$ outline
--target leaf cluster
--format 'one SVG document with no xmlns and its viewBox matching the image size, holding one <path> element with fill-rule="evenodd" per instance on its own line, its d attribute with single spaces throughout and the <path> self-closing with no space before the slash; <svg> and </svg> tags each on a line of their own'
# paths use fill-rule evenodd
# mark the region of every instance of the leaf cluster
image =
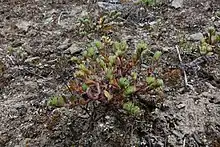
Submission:
<svg viewBox="0 0 220 147">
<path fill-rule="evenodd" d="M 207 30 L 207 32 L 206 37 L 202 40 L 201 41 L 199 48 L 199 50 L 200 54 L 204 55 L 209 54 L 214 54 L 212 53 L 216 51 L 214 50 L 216 45 L 216 44 L 220 43 L 220 34 L 217 34 L 215 28 L 211 27 L 210 26 Z"/>
<path fill-rule="evenodd" d="M 129 47 L 125 41 L 112 41 L 109 37 L 103 36 L 101 41 L 93 41 L 82 54 L 82 57 L 72 57 L 72 61 L 76 63 L 76 70 L 74 73 L 74 79 L 70 83 L 69 88 L 75 95 L 75 100 L 71 103 L 75 105 L 82 104 L 86 104 L 92 101 L 98 101 L 104 103 L 110 103 L 122 106 L 124 103 L 129 102 L 130 98 L 134 95 L 141 93 L 145 93 L 151 90 L 161 89 L 163 86 L 163 80 L 157 77 L 151 72 L 148 70 L 145 71 L 145 77 L 141 76 L 138 70 L 141 60 L 143 51 L 150 50 L 145 42 L 141 41 L 137 44 L 134 52 L 129 56 Z M 152 63 L 157 63 L 159 60 L 162 53 L 157 50 L 152 58 Z M 133 109 L 129 108 L 134 114 Z M 128 109 L 128 106 L 123 108 Z M 134 110 L 136 113 L 136 106 Z"/>
<path fill-rule="evenodd" d="M 84 36 L 91 35 L 89 34 L 96 33 L 106 33 L 111 32 L 114 27 L 113 21 L 114 21 L 120 16 L 120 12 L 115 11 L 111 11 L 111 12 L 102 15 L 97 18 L 90 17 L 89 15 L 84 16 L 78 19 L 78 21 L 76 29 L 78 29 L 78 31 L 79 35 Z"/>
</svg>

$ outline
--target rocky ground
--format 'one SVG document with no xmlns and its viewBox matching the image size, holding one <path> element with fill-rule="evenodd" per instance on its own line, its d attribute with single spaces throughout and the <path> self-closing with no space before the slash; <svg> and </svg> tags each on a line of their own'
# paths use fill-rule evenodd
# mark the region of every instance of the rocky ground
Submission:
<svg viewBox="0 0 220 147">
<path fill-rule="evenodd" d="M 198 47 L 200 39 L 205 38 L 208 27 L 214 27 L 217 33 L 220 32 L 220 0 L 186 0 L 158 1 L 156 6 L 135 5 L 132 1 L 119 1 L 115 2 L 103 1 L 93 1 L 41 0 L 0 0 L 0 146 L 15 147 L 28 146 L 32 147 L 77 146 L 127 146 L 166 147 L 170 146 L 177 147 L 197 147 L 201 146 L 220 147 L 220 59 L 208 60 L 205 64 L 197 65 L 201 68 L 196 72 L 186 71 L 191 88 L 185 91 L 182 77 L 176 76 L 175 72 L 171 73 L 164 77 L 165 85 L 163 101 L 146 115 L 139 117 L 129 117 L 113 111 L 107 111 L 102 107 L 97 108 L 96 117 L 91 119 L 78 107 L 70 109 L 66 108 L 51 108 L 46 105 L 49 98 L 54 95 L 68 95 L 64 88 L 66 83 L 71 79 L 74 68 L 74 64 L 70 62 L 70 58 L 74 55 L 80 54 L 85 48 L 86 43 L 95 38 L 99 38 L 101 34 L 93 34 L 83 37 L 78 34 L 77 19 L 89 14 L 93 19 L 112 10 L 120 11 L 122 17 L 120 21 L 115 22 L 116 27 L 107 34 L 111 36 L 128 41 L 131 45 L 140 40 L 145 40 L 153 50 L 162 50 L 163 54 L 163 61 L 168 63 L 167 68 L 178 63 L 176 45 L 183 51 L 182 57 L 184 63 L 188 63 L 200 57 L 192 54 L 192 50 Z M 213 45 L 217 51 L 220 47 L 220 43 Z M 220 55 L 216 50 L 215 57 Z"/>
</svg>

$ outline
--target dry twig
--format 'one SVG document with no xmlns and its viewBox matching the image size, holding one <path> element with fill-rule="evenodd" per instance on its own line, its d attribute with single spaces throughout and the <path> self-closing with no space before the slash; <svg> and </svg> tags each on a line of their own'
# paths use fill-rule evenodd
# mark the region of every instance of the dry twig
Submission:
<svg viewBox="0 0 220 147">
<path fill-rule="evenodd" d="M 193 86 L 188 83 L 187 75 L 185 70 L 186 69 L 182 68 L 181 69 L 183 73 L 184 79 L 184 84 L 185 88 L 189 87 L 190 89 L 194 91 L 194 90 Z M 179 60 L 181 65 L 183 64 L 182 61 L 182 60 L 178 46 L 176 44 L 176 48 Z"/>
</svg>

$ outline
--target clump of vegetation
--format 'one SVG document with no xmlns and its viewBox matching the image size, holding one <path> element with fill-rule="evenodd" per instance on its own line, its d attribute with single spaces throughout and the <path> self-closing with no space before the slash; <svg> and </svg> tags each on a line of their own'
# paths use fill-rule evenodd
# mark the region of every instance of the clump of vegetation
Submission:
<svg viewBox="0 0 220 147">
<path fill-rule="evenodd" d="M 51 96 L 47 103 L 48 106 L 61 107 L 63 107 L 65 105 L 65 101 L 64 97 L 60 96 L 53 96 L 52 98 Z"/>
<path fill-rule="evenodd" d="M 209 27 L 207 32 L 207 36 L 205 40 L 206 42 L 207 43 L 211 45 L 213 45 L 220 42 L 220 34 L 217 34 L 215 28 L 213 27 Z"/>
<path fill-rule="evenodd" d="M 125 110 L 130 114 L 135 115 L 140 113 L 140 108 L 133 103 L 131 102 L 127 102 L 123 104 L 123 109 Z"/>
<path fill-rule="evenodd" d="M 220 43 L 220 34 L 217 34 L 215 28 L 211 27 L 209 27 L 207 31 L 207 33 L 206 37 L 202 40 L 201 39 L 201 43 L 199 49 L 200 54 L 205 55 L 209 54 L 213 54 L 213 52 L 217 52 L 216 48 L 216 44 Z"/>
<path fill-rule="evenodd" d="M 148 46 L 144 41 L 140 41 L 136 46 L 135 50 L 129 49 L 129 47 L 125 41 L 112 41 L 109 37 L 103 36 L 101 41 L 93 41 L 82 54 L 83 55 L 78 57 L 74 56 L 70 60 L 76 64 L 76 70 L 73 75 L 75 80 L 72 80 L 68 86 L 69 91 L 71 91 L 72 95 L 71 99 L 67 100 L 65 98 L 56 96 L 51 98 L 48 102 L 48 106 L 66 106 L 85 105 L 91 102 L 96 102 L 106 104 L 111 104 L 117 108 L 122 108 L 130 114 L 136 115 L 140 112 L 138 101 L 135 96 L 139 94 L 145 94 L 151 91 L 157 91 L 161 92 L 164 85 L 163 80 L 158 77 L 157 71 L 158 63 L 162 54 L 160 51 L 156 51 L 153 55 L 149 57 L 151 61 L 149 63 L 148 67 L 140 72 L 141 67 L 140 66 L 146 56 L 142 55 L 147 53 L 145 52 L 150 52 Z"/>
<path fill-rule="evenodd" d="M 118 19 L 121 13 L 116 11 L 112 11 L 106 14 L 103 14 L 103 15 L 97 18 L 90 17 L 89 15 L 84 16 L 78 19 L 78 22 L 77 27 L 79 35 L 83 36 L 87 36 L 93 33 L 107 33 L 111 31 L 114 27 L 115 24 L 113 22 L 117 19 Z"/>
<path fill-rule="evenodd" d="M 146 76 L 142 76 L 138 70 L 139 69 L 143 52 L 145 52 L 149 49 L 146 43 L 140 42 L 136 45 L 136 49 L 133 53 L 129 52 L 129 48 L 126 41 L 114 42 L 109 38 L 104 36 L 101 41 L 96 41 L 92 42 L 90 46 L 83 53 L 83 57 L 72 57 L 72 61 L 76 63 L 77 69 L 74 74 L 74 80 L 71 81 L 69 85 L 69 90 L 74 94 L 75 98 L 71 101 L 71 105 L 83 105 L 93 101 L 97 101 L 102 103 L 106 103 L 113 104 L 116 106 L 121 106 L 131 114 L 135 114 L 139 111 L 139 107 L 132 102 L 132 98 L 138 94 L 145 94 L 149 91 L 154 90 L 161 90 L 163 86 L 163 80 L 158 77 L 155 73 L 156 67 L 152 65 L 158 63 L 162 52 L 157 51 L 152 57 L 151 68 L 147 69 L 144 74 Z"/>
</svg>

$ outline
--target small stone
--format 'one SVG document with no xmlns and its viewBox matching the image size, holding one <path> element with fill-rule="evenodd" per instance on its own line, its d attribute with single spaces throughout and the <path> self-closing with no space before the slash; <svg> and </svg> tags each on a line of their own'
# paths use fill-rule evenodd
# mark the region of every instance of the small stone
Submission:
<svg viewBox="0 0 220 147">
<path fill-rule="evenodd" d="M 74 54 L 78 53 L 82 51 L 82 48 L 81 48 L 75 44 L 73 44 L 66 50 L 68 51 L 72 54 Z"/>
<path fill-rule="evenodd" d="M 185 106 L 186 105 L 181 103 L 177 105 L 178 110 L 179 109 L 183 109 Z"/>
<path fill-rule="evenodd" d="M 220 26 L 220 19 L 219 21 L 215 21 L 214 24 L 216 28 L 219 28 Z"/>
<path fill-rule="evenodd" d="M 165 52 L 173 51 L 172 50 L 172 48 L 170 47 L 164 47 L 161 49 Z"/>
<path fill-rule="evenodd" d="M 178 8 L 179 8 L 183 7 L 183 0 L 173 0 L 171 6 L 177 9 Z"/>
<path fill-rule="evenodd" d="M 211 10 L 211 3 L 212 2 L 208 1 L 204 4 L 204 9 L 207 11 Z"/>
<path fill-rule="evenodd" d="M 190 35 L 190 40 L 195 41 L 199 41 L 203 39 L 204 38 L 203 34 L 199 32 L 200 33 L 197 33 Z"/>
<path fill-rule="evenodd" d="M 18 28 L 24 30 L 24 31 L 28 31 L 28 29 L 31 25 L 33 23 L 26 21 L 20 20 L 16 25 Z"/>
<path fill-rule="evenodd" d="M 65 50 L 71 46 L 72 44 L 71 42 L 70 44 L 70 39 L 66 39 L 62 44 L 57 47 L 58 50 Z"/>
<path fill-rule="evenodd" d="M 32 57 L 27 59 L 23 62 L 26 63 L 32 63 L 35 59 L 35 61 L 40 59 L 40 57 Z"/>
</svg>

